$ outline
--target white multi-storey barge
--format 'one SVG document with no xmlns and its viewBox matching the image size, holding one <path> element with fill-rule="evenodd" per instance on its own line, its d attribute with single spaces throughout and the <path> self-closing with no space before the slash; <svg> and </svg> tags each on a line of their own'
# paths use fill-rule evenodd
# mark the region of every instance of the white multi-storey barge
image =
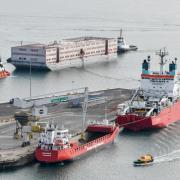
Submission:
<svg viewBox="0 0 180 180">
<path fill-rule="evenodd" d="M 18 68 L 29 68 L 29 67 L 41 69 L 47 69 L 51 70 L 62 69 L 70 67 L 78 67 L 88 63 L 103 61 L 107 59 L 111 60 L 112 58 L 116 56 L 117 50 L 117 40 L 114 38 L 90 37 L 82 37 L 78 38 L 65 39 L 59 42 L 55 42 L 51 44 L 30 44 L 13 47 L 11 49 L 11 63 Z"/>
</svg>

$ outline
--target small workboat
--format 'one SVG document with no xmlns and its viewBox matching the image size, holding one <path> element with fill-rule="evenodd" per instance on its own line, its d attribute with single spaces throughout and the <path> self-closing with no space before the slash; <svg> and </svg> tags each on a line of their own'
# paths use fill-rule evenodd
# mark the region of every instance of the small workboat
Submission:
<svg viewBox="0 0 180 180">
<path fill-rule="evenodd" d="M 154 160 L 152 155 L 148 154 L 146 155 L 144 155 L 140 157 L 140 158 L 133 162 L 134 166 L 143 166 L 151 164 Z"/>
</svg>

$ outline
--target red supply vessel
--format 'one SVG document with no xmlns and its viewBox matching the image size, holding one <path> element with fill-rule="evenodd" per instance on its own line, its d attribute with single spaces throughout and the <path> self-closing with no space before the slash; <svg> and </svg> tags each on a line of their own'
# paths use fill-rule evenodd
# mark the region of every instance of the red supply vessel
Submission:
<svg viewBox="0 0 180 180">
<path fill-rule="evenodd" d="M 162 128 L 167 126 L 172 123 L 180 120 L 180 102 L 179 98 L 180 94 L 180 74 L 176 74 L 176 64 L 177 58 L 169 64 L 169 71 L 164 71 L 164 66 L 168 60 L 164 60 L 164 58 L 168 53 L 163 49 L 156 53 L 160 56 L 160 71 L 150 71 L 150 56 L 148 56 L 147 60 L 144 60 L 142 66 L 141 82 L 141 86 L 134 94 L 131 100 L 123 104 L 119 104 L 117 108 L 118 109 L 117 114 L 116 121 L 120 126 L 130 130 L 137 131 L 145 129 Z"/>
<path fill-rule="evenodd" d="M 90 151 L 95 150 L 95 149 L 103 146 L 113 142 L 115 138 L 118 134 L 120 130 L 119 126 L 108 122 L 107 120 L 100 122 L 93 122 L 87 126 L 87 129 L 82 133 L 74 136 L 70 136 L 68 132 L 68 129 L 58 129 L 52 125 L 47 128 L 41 135 L 38 147 L 36 148 L 35 155 L 36 159 L 41 163 L 56 163 L 66 161 L 70 161 L 75 159 L 80 156 L 84 155 Z"/>
</svg>

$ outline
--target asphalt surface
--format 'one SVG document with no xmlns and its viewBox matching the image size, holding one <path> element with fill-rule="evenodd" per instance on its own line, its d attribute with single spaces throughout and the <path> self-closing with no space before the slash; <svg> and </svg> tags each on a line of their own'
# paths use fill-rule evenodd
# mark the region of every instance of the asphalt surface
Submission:
<svg viewBox="0 0 180 180">
<path fill-rule="evenodd" d="M 47 116 L 40 119 L 40 121 L 44 121 L 49 122 L 55 124 L 59 127 L 63 126 L 69 129 L 71 133 L 76 133 L 82 130 L 82 123 L 83 117 L 82 108 L 70 108 L 67 103 L 62 103 L 64 104 L 52 104 L 47 106 L 48 108 L 48 114 Z M 117 104 L 121 103 L 127 100 L 131 97 L 132 93 L 132 90 L 116 89 L 115 89 L 113 90 L 102 91 L 102 96 L 106 97 L 106 103 L 100 104 L 95 105 L 91 107 L 88 107 L 86 118 L 86 125 L 89 121 L 94 120 L 103 120 L 105 117 L 105 108 L 106 110 L 107 119 L 111 120 L 115 117 Z M 20 139 L 13 139 L 13 135 L 15 131 L 15 122 L 8 122 L 4 123 L 0 123 L 0 150 L 8 149 L 12 149 L 21 146 L 22 140 Z M 3 103 L 5 104 L 0 104 L 0 120 L 5 119 L 7 120 L 13 117 L 14 113 L 21 110 L 21 109 L 18 108 L 8 103 Z"/>
</svg>

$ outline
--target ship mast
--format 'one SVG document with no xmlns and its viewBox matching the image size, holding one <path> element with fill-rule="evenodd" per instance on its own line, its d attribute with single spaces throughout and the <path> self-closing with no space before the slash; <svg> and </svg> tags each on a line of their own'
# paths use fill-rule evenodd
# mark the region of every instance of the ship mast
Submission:
<svg viewBox="0 0 180 180">
<path fill-rule="evenodd" d="M 120 29 L 120 38 L 122 38 L 122 29 Z"/>
<path fill-rule="evenodd" d="M 160 66 L 160 74 L 163 74 L 163 68 L 167 61 L 168 60 L 164 60 L 164 57 L 168 55 L 168 53 L 165 48 L 162 50 L 160 48 L 160 51 L 156 52 L 157 53 L 155 54 L 160 56 L 160 64 L 159 62 Z"/>
</svg>

